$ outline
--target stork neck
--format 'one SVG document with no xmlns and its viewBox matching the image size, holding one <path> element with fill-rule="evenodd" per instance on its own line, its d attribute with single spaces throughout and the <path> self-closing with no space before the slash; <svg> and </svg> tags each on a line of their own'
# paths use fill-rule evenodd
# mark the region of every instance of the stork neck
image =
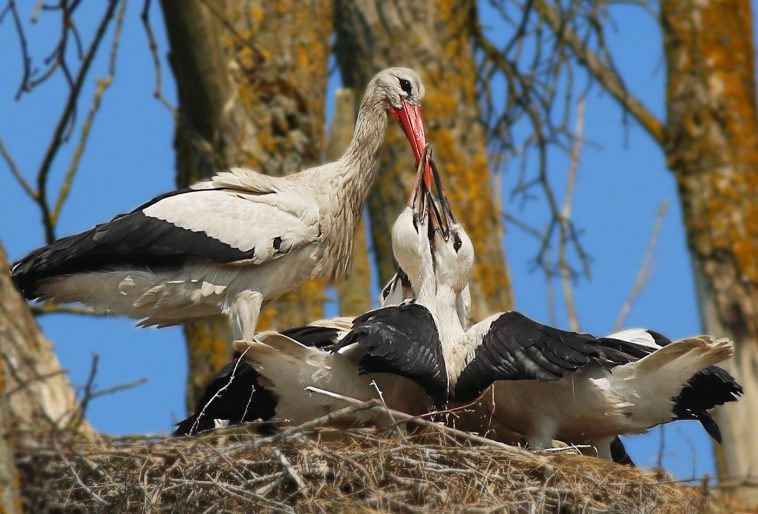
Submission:
<svg viewBox="0 0 758 514">
<path fill-rule="evenodd" d="M 450 287 L 440 286 L 432 281 L 427 281 L 422 286 L 418 296 L 417 301 L 428 308 L 434 317 L 436 322 L 442 346 L 443 353 L 447 361 L 451 355 L 456 344 L 461 340 L 465 331 L 460 322 L 456 306 L 457 295 Z"/>
<path fill-rule="evenodd" d="M 329 166 L 330 175 L 318 177 L 324 187 L 320 188 L 327 198 L 326 204 L 334 223 L 335 229 L 327 231 L 328 235 L 333 241 L 324 262 L 329 263 L 325 276 L 333 281 L 347 274 L 352 252 L 354 233 L 359 221 L 378 167 L 376 159 L 376 155 L 384 137 L 387 119 L 383 102 L 373 100 L 378 96 L 369 89 L 364 97 L 360 107 L 352 140 L 345 153 L 337 162 Z"/>
<path fill-rule="evenodd" d="M 387 122 L 386 105 L 382 99 L 380 91 L 371 83 L 361 102 L 351 142 L 341 159 L 347 169 L 356 169 L 360 171 L 358 179 L 365 182 L 367 189 L 377 170 L 376 154 L 384 138 Z"/>
</svg>

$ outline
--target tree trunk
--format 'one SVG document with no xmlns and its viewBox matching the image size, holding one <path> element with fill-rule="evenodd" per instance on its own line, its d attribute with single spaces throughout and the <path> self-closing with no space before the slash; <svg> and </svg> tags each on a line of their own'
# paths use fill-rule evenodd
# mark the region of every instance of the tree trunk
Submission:
<svg viewBox="0 0 758 514">
<path fill-rule="evenodd" d="M 176 138 L 178 186 L 183 186 L 232 166 L 246 166 L 271 175 L 285 175 L 319 162 L 323 144 L 324 106 L 331 21 L 331 3 L 327 0 L 286 1 L 196 0 L 181 2 L 162 0 L 162 6 L 171 48 L 171 61 L 177 81 L 179 104 Z M 211 375 L 227 361 L 231 351 L 226 320 L 217 319 L 188 323 L 185 329 L 189 352 L 188 404 L 192 405 Z M 323 316 L 323 284 L 313 281 L 265 308 L 258 323 L 259 328 L 275 328 L 303 324 Z"/>
<path fill-rule="evenodd" d="M 719 0 L 697 3 L 681 0 L 665 0 L 661 5 L 668 75 L 667 94 L 667 133 L 666 150 L 669 166 L 676 174 L 696 280 L 702 322 L 707 333 L 733 338 L 736 355 L 727 365 L 745 387 L 745 396 L 738 402 L 721 409 L 718 416 L 725 442 L 717 451 L 717 462 L 722 480 L 731 481 L 758 475 L 758 441 L 754 435 L 758 423 L 758 263 L 758 115 L 756 101 L 752 16 L 748 0 Z M 741 498 L 758 507 L 758 489 L 746 488 L 738 492 Z"/>
<path fill-rule="evenodd" d="M 409 66 L 419 72 L 427 90 L 424 106 L 429 140 L 448 187 L 455 211 L 472 239 L 477 257 L 471 283 L 473 319 L 479 319 L 493 312 L 513 306 L 511 286 L 502 245 L 502 228 L 488 168 L 485 135 L 480 125 L 476 97 L 475 62 L 470 39 L 471 16 L 475 16 L 475 3 L 469 0 L 404 2 L 397 0 L 335 0 L 336 51 L 344 82 L 355 90 L 361 90 L 376 72 L 387 66 Z M 401 130 L 389 129 L 384 147 L 380 153 L 380 176 L 375 185 L 368 202 L 373 243 L 381 282 L 387 281 L 394 271 L 389 233 L 395 219 L 407 203 L 415 168 Z"/>
<path fill-rule="evenodd" d="M 11 423 L 12 417 L 7 395 L 8 377 L 5 360 L 0 359 L 0 512 L 10 514 L 21 512 L 18 485 L 18 477 L 16 471 L 14 459 L 13 438 L 11 431 Z"/>
<path fill-rule="evenodd" d="M 43 336 L 26 303 L 12 283 L 9 264 L 4 251 L 0 246 L 0 359 L 4 362 L 6 397 L 15 429 L 36 431 L 65 428 L 74 423 L 79 424 L 79 406 L 66 374 L 52 350 L 52 345 Z M 88 429 L 84 421 L 79 428 Z"/>
</svg>

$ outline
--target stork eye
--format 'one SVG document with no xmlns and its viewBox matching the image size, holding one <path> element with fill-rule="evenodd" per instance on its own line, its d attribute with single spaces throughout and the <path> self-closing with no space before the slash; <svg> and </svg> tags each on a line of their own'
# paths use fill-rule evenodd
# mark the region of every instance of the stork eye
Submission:
<svg viewBox="0 0 758 514">
<path fill-rule="evenodd" d="M 410 82 L 409 80 L 400 78 L 399 81 L 401 88 L 409 95 L 411 95 L 412 91 L 412 87 Z"/>
<path fill-rule="evenodd" d="M 388 287 L 383 290 L 382 295 L 383 299 L 386 299 L 388 296 L 390 292 L 390 288 Z"/>
<path fill-rule="evenodd" d="M 462 242 L 458 234 L 454 234 L 454 242 L 453 247 L 457 254 L 462 245 Z"/>
</svg>

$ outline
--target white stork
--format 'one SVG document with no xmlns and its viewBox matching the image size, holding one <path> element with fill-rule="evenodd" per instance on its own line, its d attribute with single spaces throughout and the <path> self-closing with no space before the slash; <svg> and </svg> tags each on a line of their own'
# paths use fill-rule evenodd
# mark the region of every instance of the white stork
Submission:
<svg viewBox="0 0 758 514">
<path fill-rule="evenodd" d="M 400 123 L 418 161 L 426 144 L 420 103 L 426 91 L 417 74 L 408 68 L 387 68 L 371 79 L 361 102 L 353 138 L 344 155 L 337 161 L 282 177 L 267 176 L 248 169 L 235 168 L 192 187 L 159 196 L 132 211 L 78 235 L 66 237 L 34 251 L 13 266 L 13 281 L 28 299 L 49 299 L 60 303 L 81 302 L 100 310 L 141 319 L 140 326 L 170 326 L 190 319 L 221 314 L 231 317 L 235 338 L 252 339 L 261 305 L 314 278 L 337 279 L 347 273 L 356 227 L 377 169 L 376 155 L 385 133 L 387 112 Z"/>
<path fill-rule="evenodd" d="M 474 400 L 494 382 L 494 403 L 488 415 L 495 424 L 524 435 L 532 449 L 547 449 L 555 439 L 574 444 L 593 444 L 602 457 L 611 458 L 611 445 L 618 435 L 644 433 L 652 426 L 679 419 L 698 419 L 714 439 L 719 439 L 718 427 L 707 410 L 738 398 L 743 390 L 729 373 L 712 365 L 729 357 L 733 351 L 731 341 L 702 336 L 671 342 L 652 331 L 636 330 L 602 338 L 559 330 L 538 323 L 514 311 L 495 314 L 467 329 L 459 321 L 457 301 L 468 283 L 474 258 L 473 246 L 463 227 L 455 219 L 440 182 L 435 165 L 431 165 L 441 207 L 430 201 L 427 218 L 410 209 L 393 226 L 393 249 L 397 262 L 407 273 L 417 300 L 413 303 L 382 309 L 362 316 L 354 329 L 363 332 L 363 345 L 380 344 L 372 339 L 384 339 L 382 345 L 401 345 L 403 341 L 424 341 L 423 346 L 442 358 L 436 362 L 422 361 L 408 373 L 444 379 L 437 387 L 447 386 L 451 398 L 459 404 Z M 489 420 L 478 420 L 476 426 L 466 428 L 487 432 Z M 444 372 L 435 373 L 423 365 L 431 365 Z M 433 351 L 437 344 L 442 352 Z"/>
</svg>

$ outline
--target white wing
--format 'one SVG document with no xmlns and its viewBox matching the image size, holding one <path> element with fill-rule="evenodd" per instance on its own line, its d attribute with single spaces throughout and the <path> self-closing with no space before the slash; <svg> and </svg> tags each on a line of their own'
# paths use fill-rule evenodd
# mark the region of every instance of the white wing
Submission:
<svg viewBox="0 0 758 514">
<path fill-rule="evenodd" d="M 202 234 L 231 248 L 248 254 L 252 262 L 258 264 L 287 254 L 292 250 L 314 242 L 319 239 L 319 208 L 311 198 L 291 190 L 259 195 L 225 190 L 198 190 L 165 198 L 145 208 L 142 213 L 149 218 L 164 221 L 178 228 Z M 193 252 L 191 247 L 180 253 L 202 255 L 203 251 Z"/>
</svg>

